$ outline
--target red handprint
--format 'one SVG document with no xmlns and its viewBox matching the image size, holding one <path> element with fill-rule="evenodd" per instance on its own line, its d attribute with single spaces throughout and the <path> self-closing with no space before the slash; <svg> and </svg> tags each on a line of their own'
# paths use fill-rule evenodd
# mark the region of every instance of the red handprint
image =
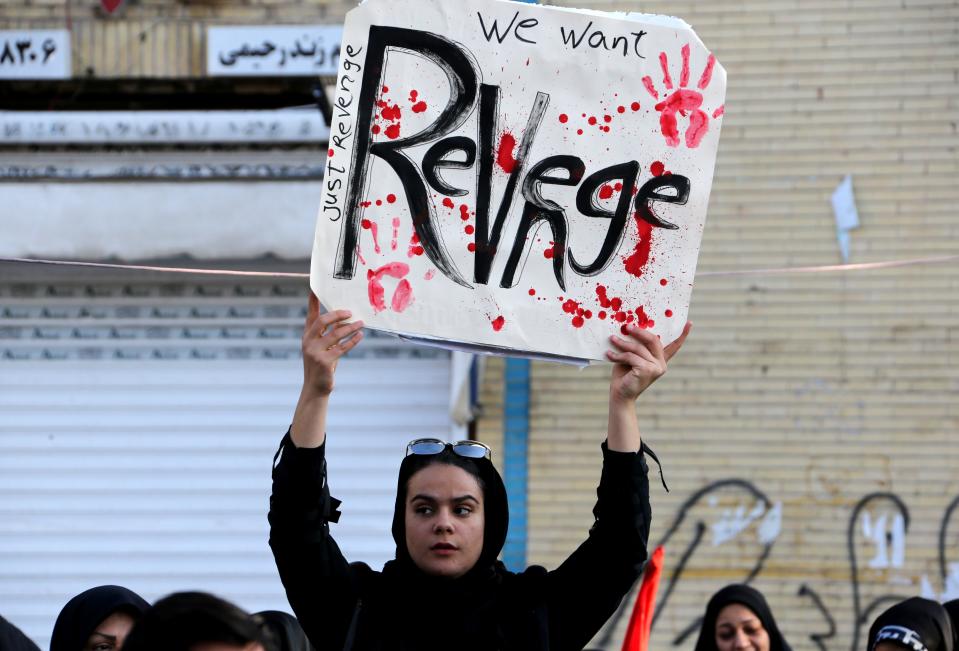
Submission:
<svg viewBox="0 0 959 651">
<path fill-rule="evenodd" d="M 409 282 L 405 277 L 409 272 L 409 265 L 401 262 L 392 262 L 384 265 L 375 270 L 371 269 L 367 270 L 369 300 L 376 313 L 386 309 L 385 296 L 385 290 L 380 279 L 386 275 L 400 280 L 391 298 L 391 306 L 394 312 L 402 312 L 411 304 L 413 299 L 412 288 Z"/>
<path fill-rule="evenodd" d="M 709 115 L 701 109 L 703 98 L 701 91 L 709 85 L 716 60 L 714 56 L 710 54 L 703 72 L 695 90 L 687 88 L 690 73 L 689 64 L 690 46 L 687 44 L 681 48 L 682 62 L 680 86 L 662 101 L 655 105 L 655 110 L 661 113 L 660 118 L 661 130 L 668 146 L 677 147 L 680 143 L 676 113 L 689 117 L 689 125 L 684 136 L 686 147 L 697 148 L 709 129 Z M 663 83 L 667 91 L 673 89 L 673 83 L 669 72 L 668 59 L 665 52 L 661 52 L 659 58 L 663 74 Z M 647 75 L 641 79 L 647 91 L 656 99 L 660 97 L 651 77 Z M 721 106 L 713 112 L 713 118 L 719 117 L 724 112 Z"/>
</svg>

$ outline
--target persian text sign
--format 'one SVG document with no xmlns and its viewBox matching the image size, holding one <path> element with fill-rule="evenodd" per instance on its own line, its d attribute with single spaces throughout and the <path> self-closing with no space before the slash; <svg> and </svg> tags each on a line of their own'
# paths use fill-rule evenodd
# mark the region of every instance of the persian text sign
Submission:
<svg viewBox="0 0 959 651">
<path fill-rule="evenodd" d="M 70 34 L 67 30 L 0 30 L 0 79 L 66 79 L 71 77 Z"/>
<path fill-rule="evenodd" d="M 368 0 L 348 14 L 344 30 L 328 162 L 313 254 L 311 286 L 327 306 L 348 308 L 374 328 L 444 341 L 579 359 L 602 359 L 609 335 L 632 323 L 651 329 L 668 342 L 678 336 L 686 319 L 715 160 L 725 93 L 725 72 L 686 24 L 676 18 L 577 11 L 496 0 L 465 0 L 452 5 L 442 0 Z"/>
<path fill-rule="evenodd" d="M 207 73 L 212 76 L 305 76 L 332 75 L 336 73 L 339 55 L 342 28 L 337 25 L 265 26 L 214 26 L 208 28 L 207 43 Z"/>
</svg>

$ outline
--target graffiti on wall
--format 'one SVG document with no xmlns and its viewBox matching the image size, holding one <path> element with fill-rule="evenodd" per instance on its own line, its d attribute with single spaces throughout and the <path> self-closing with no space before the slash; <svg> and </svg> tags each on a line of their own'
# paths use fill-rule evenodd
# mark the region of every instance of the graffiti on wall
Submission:
<svg viewBox="0 0 959 651">
<path fill-rule="evenodd" d="M 803 620 L 821 623 L 804 625 L 806 644 L 796 639 L 795 646 L 810 646 L 821 651 L 858 651 L 873 619 L 892 603 L 917 594 L 940 602 L 959 598 L 959 495 L 950 501 L 938 523 L 937 576 L 921 575 L 918 582 L 906 570 L 910 549 L 930 553 L 909 535 L 916 528 L 907 502 L 893 492 L 875 492 L 864 495 L 854 504 L 845 523 L 845 558 L 848 587 L 836 594 L 834 578 L 800 581 L 794 593 L 805 614 Z M 784 526 L 783 506 L 749 480 L 732 478 L 711 482 L 693 493 L 680 505 L 663 537 L 652 546 L 665 545 L 668 555 L 652 629 L 667 627 L 671 646 L 678 647 L 694 639 L 702 624 L 701 614 L 683 619 L 676 604 L 692 594 L 704 609 L 709 596 L 726 583 L 750 583 L 761 575 Z M 614 634 L 632 609 L 632 599 L 628 597 L 595 642 L 596 648 L 619 648 Z M 936 524 L 928 523 L 927 529 L 936 529 Z M 795 616 L 789 612 L 782 619 Z"/>
</svg>

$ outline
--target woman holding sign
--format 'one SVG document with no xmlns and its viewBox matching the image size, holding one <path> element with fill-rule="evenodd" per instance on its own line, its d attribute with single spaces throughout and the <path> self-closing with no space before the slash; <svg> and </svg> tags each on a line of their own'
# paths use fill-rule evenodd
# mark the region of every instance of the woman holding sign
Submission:
<svg viewBox="0 0 959 651">
<path fill-rule="evenodd" d="M 312 295 L 303 339 L 304 383 L 290 431 L 283 439 L 274 467 L 270 542 L 290 603 L 317 650 L 515 650 L 520 651 L 582 649 L 608 619 L 638 576 L 646 554 L 650 515 L 647 474 L 635 408 L 636 398 L 666 370 L 667 361 L 679 350 L 691 327 L 687 324 L 681 338 L 664 348 L 652 333 L 633 327 L 625 337 L 612 336 L 608 359 L 614 363 L 610 384 L 607 440 L 602 446 L 604 463 L 594 514 L 596 519 L 585 542 L 555 571 L 533 566 L 521 573 L 509 572 L 497 559 L 505 540 L 508 521 L 506 490 L 485 445 L 472 440 L 455 443 L 421 439 L 410 442 L 400 468 L 392 530 L 397 556 L 378 573 L 363 563 L 348 564 L 330 534 L 329 523 L 337 521 L 339 501 L 329 495 L 324 454 L 327 408 L 338 360 L 361 341 L 363 322 L 349 322 L 350 312 L 339 310 L 320 315 L 318 300 Z"/>
</svg>

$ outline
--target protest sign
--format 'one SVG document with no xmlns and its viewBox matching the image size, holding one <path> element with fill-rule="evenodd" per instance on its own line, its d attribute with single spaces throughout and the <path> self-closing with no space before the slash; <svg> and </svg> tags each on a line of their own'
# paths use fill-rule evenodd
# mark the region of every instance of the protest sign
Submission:
<svg viewBox="0 0 959 651">
<path fill-rule="evenodd" d="M 368 0 L 348 14 L 344 28 L 326 172 L 312 260 L 311 286 L 327 307 L 346 308 L 377 329 L 471 347 L 584 360 L 603 358 L 608 336 L 633 323 L 652 330 L 665 341 L 676 339 L 685 324 L 713 172 L 725 97 L 725 72 L 687 24 L 677 18 L 564 9 L 495 0 Z"/>
</svg>

